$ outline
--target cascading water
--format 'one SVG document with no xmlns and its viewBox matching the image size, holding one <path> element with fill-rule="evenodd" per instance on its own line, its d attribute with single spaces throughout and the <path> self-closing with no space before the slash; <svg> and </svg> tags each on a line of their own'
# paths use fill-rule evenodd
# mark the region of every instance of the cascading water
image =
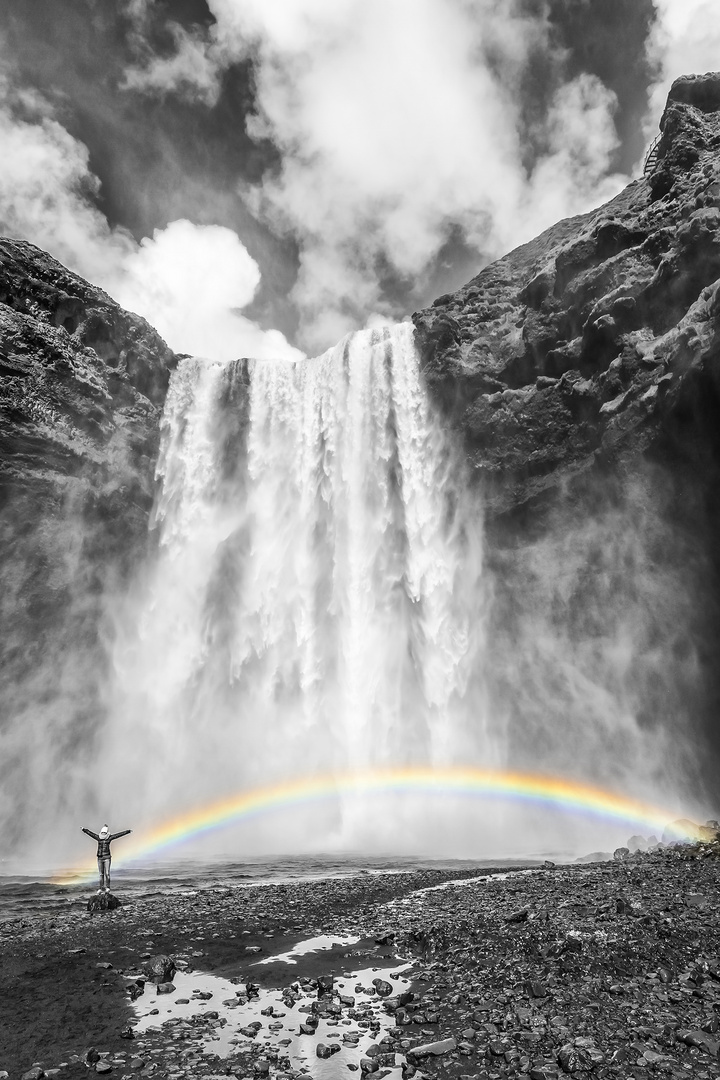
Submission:
<svg viewBox="0 0 720 1080">
<path fill-rule="evenodd" d="M 504 735 L 488 721 L 483 672 L 485 609 L 479 503 L 464 490 L 463 471 L 423 393 L 410 323 L 391 328 L 355 333 L 317 359 L 297 363 L 245 361 L 223 364 L 186 358 L 173 377 L 164 416 L 156 524 L 160 531 L 159 553 L 133 628 L 116 645 L 113 717 L 103 756 L 113 762 L 117 795 L 140 788 L 152 813 L 292 777 L 408 763 L 499 765 Z M 379 804 L 375 814 L 346 791 L 317 827 L 350 844 L 396 839 Z"/>
<path fill-rule="evenodd" d="M 619 793 L 675 806 L 691 769 L 693 652 L 677 647 L 696 586 L 686 574 L 676 532 L 660 515 L 662 482 L 641 474 L 615 498 L 600 500 L 602 485 L 568 509 L 560 500 L 537 537 L 519 535 L 493 554 L 493 578 L 484 567 L 481 502 L 424 391 L 410 323 L 355 334 L 316 359 L 297 362 L 183 360 L 173 377 L 164 413 L 155 522 L 160 545 L 118 621 L 107 723 L 100 737 L 95 806 L 126 820 L 128 804 L 146 825 L 243 791 L 296 780 L 405 765 L 512 767 L 598 784 Z M 336 799 L 263 817 L 218 840 L 224 851 L 288 851 L 322 847 L 503 855 L 566 845 L 580 851 L 625 841 L 623 828 L 608 842 L 606 825 L 590 826 L 580 817 L 490 801 L 368 795 L 339 782 Z"/>
</svg>

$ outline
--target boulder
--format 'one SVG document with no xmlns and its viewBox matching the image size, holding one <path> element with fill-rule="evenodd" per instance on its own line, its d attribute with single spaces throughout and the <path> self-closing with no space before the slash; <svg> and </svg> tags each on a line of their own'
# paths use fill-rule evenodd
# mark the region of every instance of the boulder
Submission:
<svg viewBox="0 0 720 1080">
<path fill-rule="evenodd" d="M 159 985 L 169 983 L 171 983 L 176 971 L 176 967 L 172 957 L 164 954 L 157 954 L 150 959 L 145 966 L 144 970 L 149 980 Z"/>
<path fill-rule="evenodd" d="M 662 842 L 666 844 L 669 843 L 689 843 L 694 842 L 700 838 L 700 828 L 697 824 L 686 818 L 681 818 L 673 821 L 666 826 L 662 835 Z"/>
<path fill-rule="evenodd" d="M 114 910 L 120 907 L 120 900 L 113 894 L 109 892 L 95 893 L 88 901 L 87 909 L 90 914 L 95 914 L 109 912 Z"/>
</svg>

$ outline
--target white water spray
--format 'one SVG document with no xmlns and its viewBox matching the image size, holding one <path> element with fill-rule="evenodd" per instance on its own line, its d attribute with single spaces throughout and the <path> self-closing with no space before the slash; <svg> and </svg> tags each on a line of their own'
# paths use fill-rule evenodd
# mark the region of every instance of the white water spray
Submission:
<svg viewBox="0 0 720 1080">
<path fill-rule="evenodd" d="M 317 359 L 295 362 L 183 360 L 173 377 L 164 413 L 155 522 L 160 535 L 157 555 L 128 603 L 115 646 L 115 679 L 100 754 L 102 807 L 126 817 L 129 803 L 148 825 L 245 790 L 311 777 L 413 765 L 517 768 L 592 782 L 629 796 L 677 806 L 684 772 L 680 750 L 691 741 L 690 725 L 677 715 L 688 667 L 668 662 L 666 618 L 689 588 L 650 557 L 662 527 L 649 490 L 646 521 L 631 490 L 625 503 L 596 508 L 581 529 L 561 504 L 541 541 L 507 546 L 496 568 L 493 611 L 482 557 L 483 525 L 479 498 L 424 392 L 410 323 L 393 328 L 355 333 Z M 334 847 L 479 855 L 525 853 L 566 845 L 580 851 L 621 844 L 629 834 L 549 810 L 454 798 L 368 796 L 339 785 L 337 799 L 258 820 L 219 840 L 225 851 L 293 851 Z M 659 706 L 648 724 L 650 674 Z M 669 531 L 661 550 L 673 551 Z"/>
<path fill-rule="evenodd" d="M 410 323 L 391 328 L 354 334 L 318 358 L 298 363 L 183 361 L 173 378 L 164 415 L 156 523 L 160 531 L 159 554 L 134 627 L 117 646 L 115 702 L 106 755 L 122 788 L 139 789 L 152 812 L 302 775 L 416 763 L 500 765 L 503 734 L 489 726 L 483 687 L 485 598 L 481 553 L 482 525 L 478 501 L 467 496 L 461 468 L 423 392 Z M 325 824 L 331 834 L 352 845 L 393 836 L 383 816 L 346 793 Z"/>
</svg>

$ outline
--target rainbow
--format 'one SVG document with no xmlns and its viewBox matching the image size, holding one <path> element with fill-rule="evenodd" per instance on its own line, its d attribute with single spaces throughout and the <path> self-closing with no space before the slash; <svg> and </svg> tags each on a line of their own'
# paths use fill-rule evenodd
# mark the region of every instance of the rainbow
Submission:
<svg viewBox="0 0 720 1080">
<path fill-rule="evenodd" d="M 251 789 L 178 815 L 156 827 L 124 838 L 118 846 L 118 855 L 124 864 L 145 858 L 202 835 L 258 815 L 343 795 L 350 796 L 413 794 L 427 796 L 462 796 L 505 799 L 558 809 L 571 814 L 581 815 L 658 831 L 679 815 L 673 812 L 587 784 L 545 775 L 457 766 L 439 767 L 408 766 L 356 773 L 334 774 L 287 781 L 266 787 Z M 95 861 L 80 870 L 61 875 L 55 879 L 57 884 L 82 884 L 96 875 Z"/>
</svg>

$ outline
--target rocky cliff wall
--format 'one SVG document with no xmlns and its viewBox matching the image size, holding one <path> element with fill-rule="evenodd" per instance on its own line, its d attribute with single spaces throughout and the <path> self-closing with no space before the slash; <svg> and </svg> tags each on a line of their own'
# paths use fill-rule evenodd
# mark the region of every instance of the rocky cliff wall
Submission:
<svg viewBox="0 0 720 1080">
<path fill-rule="evenodd" d="M 655 168 L 597 211 L 563 221 L 487 268 L 456 293 L 439 297 L 430 308 L 413 315 L 427 380 L 438 402 L 460 434 L 468 457 L 483 478 L 492 505 L 500 510 L 515 506 L 600 463 L 671 441 L 704 461 L 710 449 L 706 442 L 717 426 L 720 383 L 718 337 L 720 330 L 720 74 L 679 79 L 673 86 L 663 118 Z"/>
<path fill-rule="evenodd" d="M 497 698 L 508 702 L 510 732 L 529 716 L 545 731 L 549 753 L 572 760 L 574 748 L 562 715 L 580 707 L 603 738 L 603 716 L 609 709 L 628 713 L 627 740 L 638 727 L 657 736 L 658 760 L 696 753 L 679 771 L 718 797 L 720 601 L 720 73 L 682 78 L 673 85 L 661 123 L 661 136 L 644 176 L 595 212 L 561 222 L 484 270 L 461 289 L 413 316 L 428 386 L 457 437 L 486 495 L 490 563 L 496 583 L 491 635 Z M 626 749 L 614 733 L 618 756 Z"/>
<path fill-rule="evenodd" d="M 22 821 L 29 809 L 23 801 L 44 788 L 46 770 L 52 776 L 52 789 L 62 788 L 63 773 L 82 769 L 104 710 L 102 695 L 107 659 L 104 647 L 109 607 L 145 551 L 159 437 L 159 421 L 174 355 L 145 321 L 124 311 L 110 299 L 31 244 L 0 239 L 0 607 L 0 819 Z"/>
</svg>

